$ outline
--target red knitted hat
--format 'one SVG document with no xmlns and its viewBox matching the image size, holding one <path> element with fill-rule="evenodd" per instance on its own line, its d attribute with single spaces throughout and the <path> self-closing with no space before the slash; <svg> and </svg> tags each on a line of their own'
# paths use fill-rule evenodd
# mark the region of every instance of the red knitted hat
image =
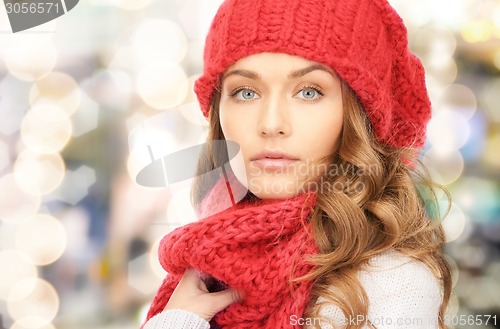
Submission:
<svg viewBox="0 0 500 329">
<path fill-rule="evenodd" d="M 276 52 L 294 55 L 325 64 L 334 69 L 355 92 L 359 98 L 372 125 L 377 141 L 393 146 L 419 148 L 425 144 L 426 126 L 431 114 L 431 106 L 426 88 L 423 66 L 417 57 L 408 50 L 407 31 L 400 17 L 386 0 L 226 0 L 219 9 L 213 21 L 206 40 L 204 54 L 204 70 L 202 76 L 195 81 L 194 89 L 204 115 L 208 117 L 211 98 L 223 72 L 241 58 L 261 52 Z"/>
</svg>

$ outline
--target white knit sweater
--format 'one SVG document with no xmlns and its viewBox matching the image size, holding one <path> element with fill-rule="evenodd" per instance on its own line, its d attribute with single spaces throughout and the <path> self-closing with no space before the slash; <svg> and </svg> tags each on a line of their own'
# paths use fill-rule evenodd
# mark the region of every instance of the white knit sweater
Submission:
<svg viewBox="0 0 500 329">
<path fill-rule="evenodd" d="M 438 329 L 438 313 L 442 298 L 440 285 L 430 270 L 421 262 L 414 260 L 395 251 L 391 250 L 372 258 L 368 266 L 358 273 L 358 277 L 366 292 L 369 300 L 368 320 L 377 328 L 392 329 L 400 328 L 411 329 Z M 188 311 L 180 310 L 168 310 L 162 312 L 149 320 L 142 329 L 210 329 L 209 323 L 197 315 Z M 329 321 L 320 324 L 322 329 L 344 328 L 347 323 L 365 323 L 366 319 L 360 316 L 352 319 L 346 318 L 337 306 L 329 304 L 321 308 L 321 315 Z M 291 316 L 290 321 L 292 325 L 298 324 L 306 328 L 312 328 L 313 319 L 305 319 Z"/>
</svg>

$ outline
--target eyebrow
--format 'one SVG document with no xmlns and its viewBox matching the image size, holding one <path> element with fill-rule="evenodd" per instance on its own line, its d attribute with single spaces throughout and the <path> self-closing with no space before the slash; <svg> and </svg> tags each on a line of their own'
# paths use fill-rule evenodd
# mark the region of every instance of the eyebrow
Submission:
<svg viewBox="0 0 500 329">
<path fill-rule="evenodd" d="M 321 70 L 331 74 L 336 78 L 336 74 L 328 67 L 324 65 L 320 64 L 313 64 L 313 65 L 291 72 L 288 76 L 288 80 L 296 79 L 316 70 Z M 249 78 L 255 80 L 262 80 L 261 76 L 255 72 L 247 70 L 238 69 L 227 72 L 222 78 L 223 79 L 233 75 L 238 75 Z"/>
</svg>

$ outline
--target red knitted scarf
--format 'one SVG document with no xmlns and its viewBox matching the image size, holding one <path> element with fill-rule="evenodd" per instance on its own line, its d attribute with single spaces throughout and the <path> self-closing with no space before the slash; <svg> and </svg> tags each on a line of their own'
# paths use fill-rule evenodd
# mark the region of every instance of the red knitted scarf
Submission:
<svg viewBox="0 0 500 329">
<path fill-rule="evenodd" d="M 290 278 L 302 276 L 315 267 L 305 260 L 305 256 L 319 253 L 312 236 L 308 218 L 317 198 L 314 193 L 306 193 L 288 199 L 272 200 L 244 201 L 222 212 L 176 229 L 162 239 L 159 250 L 160 263 L 168 273 L 152 303 L 147 320 L 163 310 L 186 268 L 194 268 L 205 274 L 211 280 L 206 280 L 208 291 L 216 291 L 228 286 L 245 292 L 245 297 L 243 301 L 231 305 L 216 315 L 211 322 L 211 328 L 254 329 L 300 328 L 300 325 L 292 325 L 293 316 L 301 318 L 308 303 L 312 284 L 310 280 L 291 283 Z"/>
</svg>

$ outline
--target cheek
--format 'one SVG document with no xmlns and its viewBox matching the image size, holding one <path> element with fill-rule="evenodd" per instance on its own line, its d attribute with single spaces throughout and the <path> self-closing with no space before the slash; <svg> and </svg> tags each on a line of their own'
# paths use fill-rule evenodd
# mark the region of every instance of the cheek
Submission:
<svg viewBox="0 0 500 329">
<path fill-rule="evenodd" d="M 314 118 L 309 118 L 309 120 L 303 120 L 301 127 L 305 128 L 300 130 L 305 142 L 304 145 L 307 145 L 306 149 L 309 154 L 309 158 L 313 158 L 316 159 L 333 153 L 337 151 L 340 141 L 343 124 L 343 117 L 341 112 L 337 115 L 326 115 Z"/>
<path fill-rule="evenodd" d="M 221 110 L 220 115 L 220 120 L 221 128 L 226 139 L 227 140 L 235 141 L 240 144 L 240 145 L 244 143 L 245 136 L 249 135 L 248 134 L 248 125 L 245 125 L 245 120 L 230 112 L 231 111 L 224 112 L 226 111 Z"/>
<path fill-rule="evenodd" d="M 330 125 L 331 126 L 325 128 L 325 134 L 327 137 L 328 144 L 329 148 L 332 152 L 336 152 L 340 143 L 343 127 L 343 118 L 340 118 L 339 121 L 336 121 Z"/>
<path fill-rule="evenodd" d="M 235 124 L 234 120 L 231 120 L 222 110 L 220 113 L 220 123 L 222 131 L 226 139 L 230 140 L 234 140 L 234 136 L 233 131 L 235 131 Z"/>
<path fill-rule="evenodd" d="M 328 152 L 335 152 L 340 144 L 340 140 L 343 127 L 344 115 L 343 103 L 340 99 L 332 108 L 333 110 L 326 115 L 318 128 L 321 130 L 321 135 L 323 136 L 323 140 Z"/>
<path fill-rule="evenodd" d="M 323 157 L 331 155 L 337 152 L 340 140 L 340 136 L 338 134 L 334 135 L 331 134 L 331 130 L 327 130 L 320 136 L 318 136 L 310 140 L 308 144 L 310 145 L 310 154 L 309 158 L 316 160 Z"/>
<path fill-rule="evenodd" d="M 223 133 L 227 140 L 231 136 L 232 126 L 232 121 L 230 117 L 228 117 L 228 113 L 221 104 L 219 110 L 219 120 L 221 128 Z"/>
</svg>

